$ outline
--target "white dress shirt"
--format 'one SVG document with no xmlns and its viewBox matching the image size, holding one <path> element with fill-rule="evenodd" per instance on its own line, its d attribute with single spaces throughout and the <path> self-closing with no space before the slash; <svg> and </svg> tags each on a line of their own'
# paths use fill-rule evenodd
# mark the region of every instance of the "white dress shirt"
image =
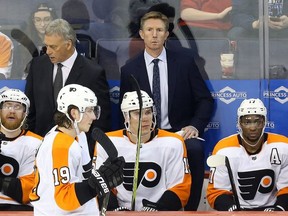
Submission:
<svg viewBox="0 0 288 216">
<path fill-rule="evenodd" d="M 163 129 L 171 129 L 171 126 L 169 122 L 168 113 L 168 74 L 167 63 L 166 50 L 164 47 L 161 53 L 157 58 L 159 60 L 158 64 L 159 68 L 160 82 L 161 104 L 161 124 L 159 124 L 159 127 Z M 144 56 L 149 82 L 152 93 L 153 93 L 153 86 L 152 88 L 153 82 L 153 69 L 154 63 L 152 62 L 155 58 L 148 54 L 145 49 Z"/>
</svg>

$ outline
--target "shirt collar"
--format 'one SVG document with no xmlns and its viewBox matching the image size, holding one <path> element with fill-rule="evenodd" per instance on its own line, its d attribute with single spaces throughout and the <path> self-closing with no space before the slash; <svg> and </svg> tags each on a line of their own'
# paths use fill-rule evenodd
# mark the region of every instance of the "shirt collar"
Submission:
<svg viewBox="0 0 288 216">
<path fill-rule="evenodd" d="M 73 53 L 69 58 L 62 62 L 61 63 L 63 66 L 69 68 L 70 71 L 76 59 L 78 54 L 77 53 L 76 49 L 75 48 Z"/>
<path fill-rule="evenodd" d="M 145 49 L 144 54 L 144 58 L 146 62 L 146 65 L 148 65 L 152 63 L 152 61 L 156 58 L 152 57 Z M 166 62 L 166 50 L 164 47 L 162 51 L 160 54 L 157 58 L 158 59 L 163 62 Z"/>
</svg>

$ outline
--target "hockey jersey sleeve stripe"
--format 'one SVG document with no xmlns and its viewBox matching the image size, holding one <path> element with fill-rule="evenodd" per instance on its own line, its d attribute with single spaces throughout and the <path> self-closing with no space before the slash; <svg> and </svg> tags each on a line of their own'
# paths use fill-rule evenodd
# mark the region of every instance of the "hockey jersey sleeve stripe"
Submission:
<svg viewBox="0 0 288 216">
<path fill-rule="evenodd" d="M 218 189 L 214 187 L 213 180 L 209 179 L 209 184 L 208 182 L 206 197 L 208 202 L 212 208 L 215 208 L 215 203 L 216 199 L 222 195 L 232 195 L 232 193 L 230 191 Z M 234 134 L 219 141 L 215 146 L 213 150 L 212 155 L 214 155 L 219 151 L 224 148 L 231 147 L 240 147 L 240 143 L 239 145 L 237 134 Z M 210 172 L 210 174 L 209 178 L 213 178 Z"/>
<path fill-rule="evenodd" d="M 287 187 L 280 189 L 277 194 L 277 196 L 284 195 L 284 194 L 288 195 L 288 187 Z"/>
<path fill-rule="evenodd" d="M 8 200 L 12 201 L 13 199 L 9 197 L 0 196 L 0 200 Z"/>
<path fill-rule="evenodd" d="M 213 185 L 214 184 L 209 183 L 207 188 L 207 192 L 206 197 L 208 202 L 212 208 L 215 208 L 215 203 L 216 199 L 222 195 L 230 195 L 231 197 L 232 193 L 230 191 L 224 190 L 215 189 Z"/>
<path fill-rule="evenodd" d="M 55 187 L 55 192 L 54 194 L 57 205 L 61 208 L 67 211 L 71 211 L 76 209 L 81 206 L 78 200 L 75 189 L 75 183 L 66 182 L 67 178 L 67 175 L 71 175 L 69 168 L 69 150 L 74 141 L 74 140 L 71 136 L 71 140 L 68 140 L 67 136 L 63 136 L 63 133 L 58 133 L 55 138 L 53 145 L 52 155 L 53 157 L 53 172 L 57 172 L 57 176 L 59 176 L 54 183 Z"/>
<path fill-rule="evenodd" d="M 92 160 L 88 163 L 89 164 L 83 165 L 83 176 L 86 180 L 87 179 L 89 178 L 91 174 Z"/>
<path fill-rule="evenodd" d="M 34 173 L 32 173 L 29 175 L 23 176 L 19 178 L 21 183 L 22 189 L 22 203 L 27 204 L 25 203 L 29 203 L 30 199 L 29 200 L 29 195 L 34 185 L 34 177 L 35 177 Z"/>
<path fill-rule="evenodd" d="M 191 179 L 191 175 L 189 174 L 185 174 L 183 182 L 179 183 L 181 184 L 176 185 L 172 188 L 168 189 L 172 192 L 176 194 L 181 202 L 182 207 L 186 206 L 187 203 L 190 195 L 190 189 L 192 181 Z"/>
<path fill-rule="evenodd" d="M 183 207 L 187 204 L 190 194 L 190 189 L 193 179 L 191 178 L 191 174 L 187 172 L 185 172 L 184 177 L 182 182 L 176 185 L 169 189 L 173 194 L 177 195 L 179 199 L 181 202 L 182 207 Z M 179 135 L 175 133 L 170 132 L 163 130 L 159 130 L 158 132 L 158 136 L 161 137 L 168 137 L 166 136 L 174 137 L 181 140 L 183 151 L 183 160 L 187 159 L 187 152 L 183 138 Z"/>
</svg>

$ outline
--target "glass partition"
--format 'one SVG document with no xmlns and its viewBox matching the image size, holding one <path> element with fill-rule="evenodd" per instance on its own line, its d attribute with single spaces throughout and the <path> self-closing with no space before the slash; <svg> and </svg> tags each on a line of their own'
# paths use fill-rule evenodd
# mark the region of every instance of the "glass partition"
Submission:
<svg viewBox="0 0 288 216">
<path fill-rule="evenodd" d="M 243 99 L 253 97 L 262 98 L 269 109 L 269 116 L 267 130 L 288 135 L 288 127 L 283 117 L 287 114 L 288 95 L 287 73 L 288 63 L 286 55 L 288 48 L 288 1 L 278 0 L 257 1 L 253 0 L 223 0 L 215 1 L 215 7 L 206 5 L 204 0 L 195 5 L 196 1 L 182 0 L 80 0 L 0 0 L 0 31 L 11 39 L 13 46 L 13 55 L 12 66 L 7 66 L 0 70 L 7 70 L 4 80 L 0 80 L 0 87 L 17 87 L 24 89 L 26 76 L 29 71 L 29 62 L 34 58 L 41 55 L 45 55 L 45 46 L 43 42 L 43 34 L 48 23 L 52 20 L 58 18 L 63 18 L 70 22 L 77 34 L 77 42 L 76 46 L 78 53 L 98 62 L 105 70 L 110 87 L 111 101 L 114 116 L 111 130 L 116 128 L 119 115 L 118 106 L 120 69 L 128 59 L 143 51 L 144 45 L 138 34 L 139 28 L 139 20 L 144 13 L 150 10 L 160 10 L 170 18 L 170 35 L 165 45 L 167 49 L 187 49 L 196 62 L 216 102 L 215 113 L 208 126 L 204 136 L 208 143 L 206 153 L 208 154 L 218 140 L 237 131 L 236 122 L 236 110 Z M 194 11 L 210 12 L 210 19 L 198 13 Z"/>
</svg>

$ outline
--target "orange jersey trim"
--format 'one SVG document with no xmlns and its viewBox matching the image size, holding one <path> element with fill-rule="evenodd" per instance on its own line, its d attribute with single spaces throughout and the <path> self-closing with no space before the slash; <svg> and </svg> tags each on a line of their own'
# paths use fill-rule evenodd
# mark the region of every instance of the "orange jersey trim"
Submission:
<svg viewBox="0 0 288 216">
<path fill-rule="evenodd" d="M 68 167 L 69 161 L 69 149 L 74 141 L 75 140 L 71 137 L 70 141 L 68 135 L 63 136 L 63 133 L 59 133 L 55 136 L 55 140 L 54 140 L 52 153 L 53 159 L 53 169 L 58 171 L 59 180 L 58 178 L 59 183 L 60 184 L 55 186 L 55 195 L 54 193 L 55 200 L 58 206 L 63 209 L 69 211 L 74 210 L 81 206 L 77 198 L 75 190 L 75 184 L 67 183 L 63 184 L 61 181 L 61 172 L 60 170 L 64 167 Z"/>
</svg>

